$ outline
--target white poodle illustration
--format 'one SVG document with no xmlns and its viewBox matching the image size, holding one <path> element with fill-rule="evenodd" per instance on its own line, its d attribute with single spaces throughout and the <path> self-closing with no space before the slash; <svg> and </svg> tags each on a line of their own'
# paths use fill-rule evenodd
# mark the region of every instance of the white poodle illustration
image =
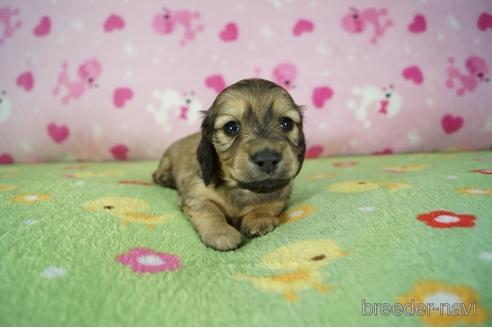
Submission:
<svg viewBox="0 0 492 328">
<path fill-rule="evenodd" d="M 171 131 L 171 122 L 175 120 L 185 120 L 190 124 L 199 120 L 202 107 L 201 103 L 194 98 L 194 92 L 184 93 L 180 93 L 176 90 L 168 89 L 164 91 L 156 90 L 152 91 L 152 97 L 160 103 L 157 107 L 152 103 L 147 104 L 147 111 L 152 113 L 157 123 L 161 124 L 166 132 Z"/>
<path fill-rule="evenodd" d="M 0 95 L 0 123 L 7 120 L 9 118 L 11 111 L 11 103 L 7 97 L 6 98 L 6 93 L 4 90 Z"/>
<path fill-rule="evenodd" d="M 376 86 L 366 86 L 361 88 L 357 87 L 352 89 L 352 94 L 358 97 L 360 101 L 350 100 L 348 101 L 347 106 L 349 110 L 354 111 L 355 117 L 363 122 L 365 128 L 370 128 L 372 124 L 368 118 L 369 111 L 374 111 L 381 115 L 391 117 L 396 116 L 400 109 L 402 104 L 400 96 L 394 91 L 394 88 L 391 84 L 390 86 L 381 88 Z"/>
</svg>

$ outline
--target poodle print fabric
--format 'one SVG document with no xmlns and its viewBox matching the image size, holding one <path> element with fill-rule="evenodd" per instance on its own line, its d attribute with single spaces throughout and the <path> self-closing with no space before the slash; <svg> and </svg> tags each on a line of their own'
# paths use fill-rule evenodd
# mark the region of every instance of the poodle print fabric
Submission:
<svg viewBox="0 0 492 328">
<path fill-rule="evenodd" d="M 414 151 L 490 149 L 492 144 L 492 1 L 323 1 L 319 0 L 195 1 L 47 1 L 25 2 L 0 0 L 0 163 L 35 162 L 49 160 L 156 159 L 164 148 L 179 137 L 199 130 L 200 111 L 208 109 L 217 93 L 231 83 L 246 77 L 260 77 L 272 80 L 288 89 L 298 103 L 305 106 L 308 157 L 338 154 L 373 154 Z"/>
</svg>

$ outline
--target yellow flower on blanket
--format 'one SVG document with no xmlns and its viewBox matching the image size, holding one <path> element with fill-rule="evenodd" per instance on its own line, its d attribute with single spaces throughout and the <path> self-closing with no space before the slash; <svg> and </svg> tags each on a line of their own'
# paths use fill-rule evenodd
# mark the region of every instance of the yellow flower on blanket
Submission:
<svg viewBox="0 0 492 328">
<path fill-rule="evenodd" d="M 126 212 L 124 213 L 120 213 L 119 215 L 122 220 L 121 223 L 125 225 L 131 223 L 135 223 L 142 224 L 146 225 L 148 229 L 154 229 L 156 225 L 164 223 L 167 219 L 167 217 L 163 215 L 161 216 L 157 216 L 149 214 L 138 212 Z"/>
<path fill-rule="evenodd" d="M 84 171 L 68 173 L 62 175 L 66 178 L 88 178 L 109 177 L 120 176 L 126 173 L 122 170 L 104 170 L 100 171 Z"/>
<path fill-rule="evenodd" d="M 97 211 L 106 210 L 114 213 L 135 212 L 139 212 L 144 210 L 148 207 L 148 203 L 140 199 L 125 197 L 103 197 L 89 202 L 85 204 L 85 209 L 89 211 Z"/>
<path fill-rule="evenodd" d="M 410 188 L 408 184 L 400 182 L 380 182 L 361 180 L 356 180 L 354 181 L 347 181 L 339 182 L 332 184 L 327 187 L 328 191 L 332 192 L 343 193 L 354 193 L 365 192 L 375 190 L 380 188 L 384 188 L 393 191 Z"/>
<path fill-rule="evenodd" d="M 3 192 L 15 189 L 16 187 L 17 186 L 5 184 L 0 184 L 0 192 Z"/>
<path fill-rule="evenodd" d="M 473 324 L 480 324 L 485 322 L 487 316 L 486 311 L 479 303 L 479 294 L 473 289 L 464 285 L 456 285 L 432 281 L 422 281 L 417 283 L 409 293 L 401 296 L 398 302 L 404 306 L 408 304 L 425 309 L 425 313 L 419 316 L 420 320 L 426 325 L 441 326 L 448 326 L 460 324 L 468 325 Z M 417 304 L 425 304 L 420 306 Z"/>
<path fill-rule="evenodd" d="M 314 212 L 315 209 L 311 206 L 309 205 L 301 205 L 292 208 L 285 211 L 279 216 L 279 220 L 280 224 L 289 223 L 295 222 Z"/>
<path fill-rule="evenodd" d="M 36 193 L 31 193 L 27 194 L 24 194 L 14 197 L 12 201 L 17 203 L 26 204 L 32 204 L 40 202 L 49 200 L 50 196 L 46 194 Z"/>
<path fill-rule="evenodd" d="M 155 215 L 144 212 L 149 206 L 148 203 L 140 199 L 125 197 L 103 197 L 86 203 L 84 208 L 88 211 L 106 212 L 119 218 L 122 224 L 126 225 L 132 223 L 142 224 L 146 226 L 150 229 L 154 229 L 156 225 L 161 224 L 167 221 L 168 217 L 164 215 Z"/>
<path fill-rule="evenodd" d="M 308 176 L 306 179 L 310 181 L 314 181 L 331 178 L 336 176 L 336 174 L 332 172 L 329 172 L 325 173 L 320 173 Z"/>
<path fill-rule="evenodd" d="M 19 169 L 11 168 L 2 168 L 0 171 L 0 178 L 11 179 L 11 178 L 15 178 L 17 174 L 18 170 Z"/>
<path fill-rule="evenodd" d="M 489 189 L 477 187 L 467 187 L 463 188 L 457 189 L 457 191 L 466 195 L 470 195 L 474 196 L 485 195 L 492 196 L 492 189 Z"/>
<path fill-rule="evenodd" d="M 431 165 L 427 164 L 408 164 L 404 165 L 394 166 L 388 167 L 384 167 L 382 170 L 386 172 L 397 173 L 403 173 L 420 171 L 431 167 Z"/>
<path fill-rule="evenodd" d="M 381 186 L 391 191 L 396 191 L 398 190 L 410 188 L 410 185 L 406 184 L 407 183 L 395 182 L 388 182 L 386 183 L 380 183 Z"/>
<path fill-rule="evenodd" d="M 324 275 L 320 269 L 338 258 L 347 255 L 334 241 L 328 240 L 308 240 L 297 242 L 283 246 L 267 254 L 261 258 L 260 266 L 273 271 L 271 274 L 259 276 L 246 274 L 241 272 L 236 273 L 233 277 L 239 280 L 248 282 L 257 288 L 264 291 L 282 294 L 285 299 L 289 301 L 297 301 L 299 292 L 313 289 L 321 293 L 329 291 L 333 286 L 327 285 L 324 280 Z"/>
</svg>

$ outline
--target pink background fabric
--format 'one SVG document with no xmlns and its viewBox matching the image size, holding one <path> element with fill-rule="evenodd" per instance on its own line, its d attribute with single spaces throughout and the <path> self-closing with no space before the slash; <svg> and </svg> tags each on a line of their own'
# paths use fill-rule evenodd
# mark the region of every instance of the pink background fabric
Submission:
<svg viewBox="0 0 492 328">
<path fill-rule="evenodd" d="M 46 1 L 0 1 L 0 163 L 60 160 L 156 159 L 173 140 L 198 130 L 200 122 L 199 111 L 208 108 L 219 91 L 229 84 L 246 77 L 263 77 L 281 84 L 290 91 L 296 102 L 305 106 L 305 130 L 308 146 L 308 157 L 342 154 L 361 154 L 460 149 L 465 150 L 492 148 L 492 1 L 464 1 L 323 1 L 319 0 L 193 1 L 69 1 Z"/>
</svg>

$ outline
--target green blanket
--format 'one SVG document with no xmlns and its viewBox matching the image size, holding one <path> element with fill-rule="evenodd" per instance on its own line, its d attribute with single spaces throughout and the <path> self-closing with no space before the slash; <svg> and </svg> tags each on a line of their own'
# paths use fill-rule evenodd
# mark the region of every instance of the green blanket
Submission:
<svg viewBox="0 0 492 328">
<path fill-rule="evenodd" d="M 307 160 L 296 181 L 289 208 L 281 217 L 282 224 L 267 236 L 246 240 L 237 251 L 217 252 L 204 246 L 183 213 L 177 208 L 177 192 L 151 184 L 150 175 L 158 163 L 144 162 L 14 165 L 0 167 L 0 325 L 370 325 L 492 325 L 492 152 L 467 153 L 419 154 Z"/>
</svg>

